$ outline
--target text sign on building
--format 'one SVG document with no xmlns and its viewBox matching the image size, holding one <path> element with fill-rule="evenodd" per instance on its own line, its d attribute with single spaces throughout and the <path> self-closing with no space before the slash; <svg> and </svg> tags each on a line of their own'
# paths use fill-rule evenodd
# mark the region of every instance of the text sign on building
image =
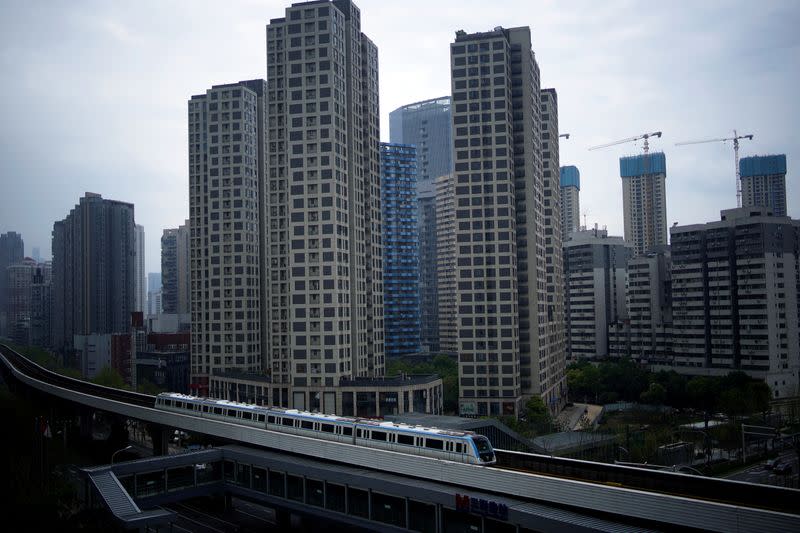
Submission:
<svg viewBox="0 0 800 533">
<path fill-rule="evenodd" d="M 508 506 L 505 504 L 479 498 L 474 498 L 467 495 L 455 494 L 456 506 L 456 510 L 462 512 L 466 512 L 480 515 L 505 521 L 508 519 Z"/>
</svg>

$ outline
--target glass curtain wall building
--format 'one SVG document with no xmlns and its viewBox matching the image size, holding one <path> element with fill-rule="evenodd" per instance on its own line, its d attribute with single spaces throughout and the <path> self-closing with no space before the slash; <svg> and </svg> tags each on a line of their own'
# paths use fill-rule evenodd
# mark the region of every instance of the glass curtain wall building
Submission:
<svg viewBox="0 0 800 533">
<path fill-rule="evenodd" d="M 421 322 L 421 348 L 432 353 L 444 351 L 439 334 L 439 303 L 441 299 L 437 274 L 438 255 L 437 242 L 436 179 L 453 173 L 452 145 L 451 96 L 437 98 L 418 102 L 399 107 L 390 113 L 390 142 L 416 146 L 417 156 L 417 202 L 418 216 L 417 220 L 419 247 L 419 291 Z"/>
<path fill-rule="evenodd" d="M 381 143 L 381 154 L 382 202 L 384 229 L 384 299 L 385 353 L 390 357 L 414 353 L 420 351 L 420 302 L 418 289 L 419 254 L 417 236 L 416 193 L 417 171 L 417 160 L 415 147 L 401 144 Z"/>
</svg>

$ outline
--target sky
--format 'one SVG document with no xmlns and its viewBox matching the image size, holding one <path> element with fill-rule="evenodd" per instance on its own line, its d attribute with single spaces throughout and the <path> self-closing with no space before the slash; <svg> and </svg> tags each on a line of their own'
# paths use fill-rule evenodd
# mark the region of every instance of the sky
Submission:
<svg viewBox="0 0 800 533">
<path fill-rule="evenodd" d="M 701 223 L 719 219 L 719 210 L 736 206 L 734 156 L 730 142 L 675 146 L 677 142 L 732 136 L 732 129 L 756 135 L 752 141 L 742 141 L 740 156 L 786 153 L 789 216 L 800 218 L 797 160 L 800 155 L 800 106 L 797 93 L 800 82 L 800 3 L 794 0 L 671 2 L 602 1 L 361 0 L 362 29 L 379 47 L 381 122 L 381 140 L 389 141 L 388 112 L 405 104 L 450 94 L 449 47 L 456 30 L 486 31 L 496 27 L 530 26 L 543 87 L 554 87 L 558 93 L 560 132 L 572 134 L 561 142 L 560 165 L 576 165 L 581 173 L 581 210 L 588 224 L 608 228 L 610 234 L 623 234 L 622 196 L 618 157 L 641 153 L 641 141 L 589 152 L 587 147 L 661 130 L 664 137 L 651 140 L 651 151 L 664 150 L 667 160 L 667 208 L 669 225 Z M 146 228 L 146 271 L 160 271 L 160 237 L 164 228 L 178 227 L 188 216 L 187 100 L 216 84 L 266 77 L 266 25 L 270 18 L 282 17 L 288 2 L 268 0 L 147 0 L 129 1 L 2 0 L 0 8 L 0 232 L 21 232 L 28 256 L 36 246 L 49 259 L 52 222 L 63 219 L 86 191 L 135 204 L 135 221 Z"/>
</svg>

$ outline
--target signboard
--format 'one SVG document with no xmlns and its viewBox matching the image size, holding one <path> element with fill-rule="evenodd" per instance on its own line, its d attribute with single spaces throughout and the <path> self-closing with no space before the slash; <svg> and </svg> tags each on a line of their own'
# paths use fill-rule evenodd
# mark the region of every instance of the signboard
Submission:
<svg viewBox="0 0 800 533">
<path fill-rule="evenodd" d="M 467 495 L 458 494 L 455 494 L 456 506 L 457 511 L 475 514 L 505 521 L 508 519 L 508 507 L 506 504 L 484 499 L 471 497 Z"/>
</svg>

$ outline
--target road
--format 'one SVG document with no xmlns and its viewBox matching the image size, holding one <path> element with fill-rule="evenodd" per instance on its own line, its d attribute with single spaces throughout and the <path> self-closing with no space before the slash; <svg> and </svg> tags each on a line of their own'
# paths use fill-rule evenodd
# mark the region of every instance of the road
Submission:
<svg viewBox="0 0 800 533">
<path fill-rule="evenodd" d="M 797 455 L 794 450 L 788 450 L 780 453 L 779 458 L 781 462 L 790 462 L 792 466 L 791 474 L 777 474 L 765 467 L 765 461 L 756 464 L 730 475 L 726 476 L 728 479 L 753 483 L 764 484 L 793 488 L 798 488 L 798 464 Z"/>
</svg>

